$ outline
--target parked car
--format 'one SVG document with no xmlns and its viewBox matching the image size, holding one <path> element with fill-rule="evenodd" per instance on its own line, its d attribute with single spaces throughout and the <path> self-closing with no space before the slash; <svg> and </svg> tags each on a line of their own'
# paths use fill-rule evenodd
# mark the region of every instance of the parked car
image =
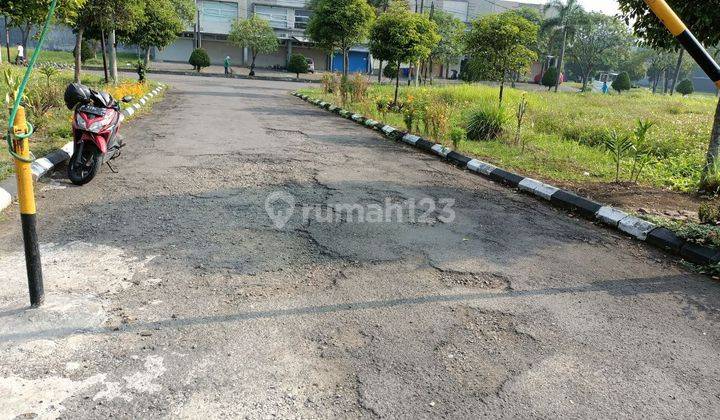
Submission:
<svg viewBox="0 0 720 420">
<path fill-rule="evenodd" d="M 308 72 L 311 73 L 315 74 L 315 67 L 314 60 L 311 58 L 307 58 L 308 68 Z"/>
</svg>

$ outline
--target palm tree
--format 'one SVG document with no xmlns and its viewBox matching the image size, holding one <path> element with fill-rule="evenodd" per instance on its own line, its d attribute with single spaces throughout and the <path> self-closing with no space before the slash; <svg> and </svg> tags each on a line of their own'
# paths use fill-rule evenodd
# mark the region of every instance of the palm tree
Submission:
<svg viewBox="0 0 720 420">
<path fill-rule="evenodd" d="M 552 11 L 554 16 L 547 19 L 543 22 L 541 30 L 546 31 L 561 31 L 562 35 L 562 41 L 560 55 L 557 65 L 558 71 L 558 77 L 554 92 L 558 91 L 563 71 L 564 60 L 566 48 L 569 39 L 574 35 L 575 29 L 580 22 L 584 14 L 584 10 L 577 0 L 552 0 L 544 6 L 543 11 L 546 14 Z"/>
</svg>

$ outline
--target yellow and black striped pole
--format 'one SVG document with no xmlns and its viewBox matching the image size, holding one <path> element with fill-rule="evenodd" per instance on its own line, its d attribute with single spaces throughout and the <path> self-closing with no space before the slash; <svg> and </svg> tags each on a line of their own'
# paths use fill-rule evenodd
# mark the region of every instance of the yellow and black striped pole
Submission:
<svg viewBox="0 0 720 420">
<path fill-rule="evenodd" d="M 20 207 L 22 228 L 29 290 L 31 306 L 36 307 L 42 304 L 44 297 L 44 289 L 41 263 L 36 226 L 36 210 L 28 136 L 31 130 L 26 118 L 25 108 L 19 106 L 13 122 L 13 141 L 14 151 L 21 159 L 15 159 L 15 163 L 18 191 L 18 199 Z"/>
<path fill-rule="evenodd" d="M 652 11 L 663 23 L 666 27 L 678 41 L 694 59 L 707 75 L 715 84 L 718 89 L 720 89 L 720 67 L 677 15 L 666 2 L 665 0 L 645 0 L 645 3 L 650 7 Z"/>
</svg>

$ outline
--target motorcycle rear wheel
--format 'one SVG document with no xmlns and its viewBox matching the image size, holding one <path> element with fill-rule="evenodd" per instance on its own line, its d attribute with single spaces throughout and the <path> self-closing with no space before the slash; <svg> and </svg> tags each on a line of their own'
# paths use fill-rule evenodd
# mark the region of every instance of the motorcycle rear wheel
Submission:
<svg viewBox="0 0 720 420">
<path fill-rule="evenodd" d="M 81 186 L 90 182 L 97 174 L 102 164 L 102 154 L 95 144 L 91 143 L 85 143 L 79 147 L 82 149 L 74 153 L 69 162 L 68 167 L 68 177 L 73 184 Z"/>
</svg>

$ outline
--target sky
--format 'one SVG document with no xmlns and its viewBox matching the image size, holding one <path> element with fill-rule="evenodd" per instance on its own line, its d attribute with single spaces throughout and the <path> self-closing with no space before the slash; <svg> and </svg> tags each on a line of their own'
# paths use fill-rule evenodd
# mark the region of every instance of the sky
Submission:
<svg viewBox="0 0 720 420">
<path fill-rule="evenodd" d="M 597 11 L 602 12 L 608 14 L 614 14 L 618 13 L 618 5 L 616 0 L 579 0 L 585 9 L 591 11 Z"/>
</svg>

